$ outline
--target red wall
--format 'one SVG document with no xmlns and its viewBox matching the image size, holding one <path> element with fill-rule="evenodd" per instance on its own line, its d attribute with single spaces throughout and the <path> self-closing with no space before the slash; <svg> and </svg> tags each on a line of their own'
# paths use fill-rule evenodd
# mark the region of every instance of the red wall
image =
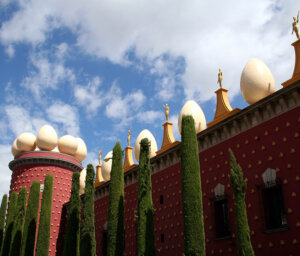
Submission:
<svg viewBox="0 0 300 256">
<path fill-rule="evenodd" d="M 72 181 L 73 170 L 66 168 L 53 165 L 29 164 L 31 165 L 24 165 L 16 167 L 12 173 L 10 192 L 14 191 L 19 192 L 21 187 L 26 187 L 28 191 L 28 195 L 29 197 L 30 187 L 33 181 L 40 181 L 43 185 L 46 174 L 50 174 L 53 175 L 53 183 L 52 206 L 51 226 L 50 231 L 50 236 L 49 255 L 56 255 L 56 244 L 60 228 L 60 224 L 62 212 L 63 205 L 69 201 Z M 17 158 L 23 158 L 27 157 L 33 158 L 42 156 L 46 157 L 48 156 L 67 160 L 71 160 L 79 164 L 81 163 L 76 161 L 70 157 L 60 154 L 49 152 L 33 152 L 22 154 L 17 156 Z M 40 209 L 41 207 L 42 192 L 40 198 Z"/>
<path fill-rule="evenodd" d="M 300 219 L 299 215 L 300 179 L 300 163 L 299 159 L 300 145 L 300 107 L 290 111 L 212 147 L 199 154 L 200 159 L 206 240 L 206 255 L 236 255 L 235 220 L 234 212 L 233 195 L 228 176 L 230 171 L 228 148 L 232 148 L 247 180 L 246 202 L 252 243 L 256 255 L 267 255 L 280 256 L 284 255 L 295 256 L 300 255 Z M 155 218 L 154 216 L 157 255 L 183 255 L 183 225 L 181 195 L 181 185 L 180 164 L 177 164 L 152 175 L 153 199 L 155 210 Z M 282 186 L 287 214 L 288 230 L 279 232 L 265 233 L 264 219 L 262 213 L 260 197 L 260 190 L 256 187 L 263 184 L 262 173 L 268 168 L 277 169 L 277 175 L 283 182 Z M 229 216 L 233 238 L 215 241 L 213 206 L 210 199 L 214 198 L 214 188 L 219 183 L 225 185 L 225 192 L 228 196 Z M 125 220 L 126 242 L 126 255 L 136 255 L 136 221 L 133 214 L 137 208 L 137 183 L 125 188 Z M 102 255 L 102 237 L 104 225 L 107 220 L 108 197 L 99 199 L 95 203 L 95 218 L 97 246 L 97 255 Z M 160 195 L 164 196 L 164 203 L 160 204 Z M 161 234 L 164 234 L 165 242 L 161 243 Z"/>
</svg>

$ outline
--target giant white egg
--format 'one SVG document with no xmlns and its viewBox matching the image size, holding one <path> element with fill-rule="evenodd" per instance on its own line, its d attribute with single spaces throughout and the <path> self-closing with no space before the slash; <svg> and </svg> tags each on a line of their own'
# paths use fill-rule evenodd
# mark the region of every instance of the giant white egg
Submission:
<svg viewBox="0 0 300 256">
<path fill-rule="evenodd" d="M 76 139 L 78 142 L 78 146 L 76 152 L 75 151 L 74 157 L 81 161 L 82 162 L 85 158 L 87 154 L 87 150 L 85 142 L 80 138 L 76 138 Z"/>
<path fill-rule="evenodd" d="M 256 58 L 253 58 L 248 61 L 243 70 L 241 75 L 240 84 L 240 88 L 242 95 L 246 101 L 250 104 L 252 104 L 271 94 L 275 91 L 275 81 L 273 76 L 271 72 L 264 62 Z"/>
<path fill-rule="evenodd" d="M 26 132 L 27 133 L 22 133 L 22 134 L 18 136 L 16 143 L 17 149 L 20 151 L 34 151 L 36 147 L 36 136 L 34 134 Z"/>
<path fill-rule="evenodd" d="M 80 191 L 79 189 L 80 194 L 84 194 L 85 186 L 86 176 L 87 172 L 85 168 L 81 170 L 79 179 L 80 187 Z"/>
<path fill-rule="evenodd" d="M 53 127 L 50 125 L 45 125 L 39 129 L 37 136 L 37 145 L 41 150 L 45 150 L 50 151 L 52 150 L 56 147 L 58 138 L 57 139 L 57 134 Z"/>
<path fill-rule="evenodd" d="M 107 153 L 103 160 L 102 165 L 101 171 L 102 173 L 103 178 L 107 181 L 111 180 L 110 179 L 110 175 L 112 166 L 112 161 L 113 151 L 111 151 Z"/>
<path fill-rule="evenodd" d="M 206 129 L 206 119 L 204 114 L 201 108 L 195 101 L 191 100 L 190 100 L 185 103 L 180 112 L 178 119 L 178 129 L 180 134 L 181 134 L 182 122 L 182 116 L 185 115 L 189 115 L 193 117 L 195 125 L 195 129 L 196 133 L 198 133 L 205 129 Z"/>
<path fill-rule="evenodd" d="M 58 142 L 58 148 L 61 153 L 69 154 L 70 155 L 74 155 L 76 153 L 78 146 L 78 142 L 73 136 L 69 135 L 65 135 L 61 137 Z"/>
<path fill-rule="evenodd" d="M 157 144 L 155 138 L 151 132 L 149 130 L 145 129 L 142 131 L 141 131 L 137 138 L 135 142 L 134 151 L 134 155 L 136 160 L 139 161 L 140 151 L 140 143 L 142 139 L 147 138 L 150 142 L 151 143 L 150 150 L 150 158 L 154 157 L 156 154 L 157 148 Z"/>
<path fill-rule="evenodd" d="M 15 139 L 12 145 L 11 151 L 13 155 L 14 156 L 15 156 L 21 152 L 17 147 L 16 141 L 18 140 L 16 139 Z"/>
</svg>

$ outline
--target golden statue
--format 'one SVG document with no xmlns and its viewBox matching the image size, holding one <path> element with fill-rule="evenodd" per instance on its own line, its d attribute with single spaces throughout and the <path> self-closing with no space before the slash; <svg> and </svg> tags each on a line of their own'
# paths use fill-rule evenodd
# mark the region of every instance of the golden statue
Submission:
<svg viewBox="0 0 300 256">
<path fill-rule="evenodd" d="M 168 104 L 164 105 L 163 106 L 165 110 L 165 114 L 167 122 L 169 119 L 169 108 Z"/>
<path fill-rule="evenodd" d="M 222 87 L 222 85 L 223 75 L 220 67 L 219 69 L 218 78 L 218 82 L 217 82 L 220 86 L 221 89 Z"/>
<path fill-rule="evenodd" d="M 102 148 L 99 152 L 99 165 L 101 165 L 102 152 Z"/>
<path fill-rule="evenodd" d="M 300 39 L 299 33 L 299 29 L 298 25 L 299 21 L 299 10 L 298 13 L 297 17 L 298 18 L 294 17 L 293 18 L 294 21 L 292 25 L 293 26 L 292 35 L 295 31 L 295 33 L 297 37 L 297 39 Z"/>
<path fill-rule="evenodd" d="M 128 146 L 130 146 L 130 142 L 131 132 L 132 128 L 130 128 L 129 132 L 128 130 L 128 135 L 127 140 Z"/>
</svg>

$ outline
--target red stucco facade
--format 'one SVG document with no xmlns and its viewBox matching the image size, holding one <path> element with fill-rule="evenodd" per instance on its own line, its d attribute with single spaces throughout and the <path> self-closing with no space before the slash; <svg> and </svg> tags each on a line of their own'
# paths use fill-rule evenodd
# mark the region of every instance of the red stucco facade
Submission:
<svg viewBox="0 0 300 256">
<path fill-rule="evenodd" d="M 72 174 L 76 169 L 80 169 L 81 163 L 76 159 L 68 155 L 54 152 L 40 151 L 33 152 L 22 153 L 16 156 L 14 161 L 10 163 L 10 167 L 13 169 L 11 181 L 10 192 L 14 191 L 19 192 L 21 187 L 26 187 L 29 193 L 32 181 L 39 181 L 43 185 L 46 174 L 51 174 L 53 178 L 52 211 L 50 233 L 49 255 L 56 255 L 56 246 L 59 233 L 63 205 L 69 201 L 72 182 Z M 40 200 L 40 209 L 41 207 L 42 193 L 41 191 Z"/>
<path fill-rule="evenodd" d="M 235 232 L 235 213 L 232 188 L 228 177 L 230 168 L 228 148 L 232 148 L 247 180 L 246 203 L 252 244 L 256 255 L 284 255 L 295 256 L 300 255 L 300 220 L 299 216 L 300 176 L 300 164 L 299 160 L 300 144 L 300 107 L 296 108 L 235 136 L 199 153 L 202 184 L 206 246 L 207 255 L 237 255 Z M 184 242 L 183 237 L 183 223 L 181 197 L 181 185 L 180 162 L 152 175 L 152 191 L 155 214 L 154 218 L 157 255 L 182 255 Z M 266 231 L 260 187 L 264 184 L 262 175 L 268 167 L 276 170 L 276 177 L 282 185 L 288 229 Z M 125 187 L 125 213 L 126 255 L 136 255 L 136 229 L 137 221 L 134 216 L 137 208 L 137 183 Z M 215 240 L 215 216 L 213 204 L 214 194 L 214 189 L 218 183 L 225 185 L 225 194 L 227 195 L 228 203 L 231 237 L 219 240 Z M 104 227 L 107 220 L 108 202 L 108 195 L 95 201 L 95 224 L 97 244 L 97 255 L 102 255 Z M 161 204 L 160 196 L 164 196 Z M 161 241 L 163 234 L 164 242 Z"/>
</svg>

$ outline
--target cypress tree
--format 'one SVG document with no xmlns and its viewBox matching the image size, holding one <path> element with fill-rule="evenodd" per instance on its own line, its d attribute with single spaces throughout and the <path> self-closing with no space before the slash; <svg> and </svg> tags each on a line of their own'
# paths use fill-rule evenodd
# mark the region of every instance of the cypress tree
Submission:
<svg viewBox="0 0 300 256">
<path fill-rule="evenodd" d="M 239 164 L 237 164 L 235 157 L 231 149 L 229 149 L 230 157 L 230 164 L 231 168 L 230 173 L 230 179 L 234 193 L 235 214 L 236 216 L 236 224 L 238 256 L 254 256 L 254 252 L 251 244 L 250 237 L 250 232 L 248 224 L 246 207 L 245 203 L 245 199 L 246 183 L 243 177 L 243 172 Z"/>
<path fill-rule="evenodd" d="M 124 234 L 124 183 L 123 160 L 123 152 L 121 146 L 119 142 L 117 142 L 113 150 L 112 167 L 111 172 L 111 176 L 109 190 L 109 200 L 108 219 L 107 238 L 107 256 L 123 256 L 124 252 L 124 245 L 125 241 Z"/>
<path fill-rule="evenodd" d="M 9 255 L 10 248 L 11 244 L 12 234 L 15 218 L 14 220 L 16 210 L 17 200 L 18 196 L 16 192 L 14 190 L 11 194 L 8 208 L 6 222 L 4 239 L 3 244 L 1 256 L 5 256 Z"/>
<path fill-rule="evenodd" d="M 21 251 L 21 255 L 24 256 L 30 256 L 34 255 L 34 249 L 36 233 L 37 221 L 39 207 L 40 199 L 40 182 L 34 181 L 33 180 L 30 190 L 25 220 L 24 227 L 22 243 Z"/>
<path fill-rule="evenodd" d="M 182 199 L 184 222 L 184 254 L 187 256 L 205 256 L 205 236 L 203 218 L 202 192 L 201 185 L 200 166 L 199 159 L 198 146 L 193 117 L 191 116 L 182 116 L 182 132 L 181 155 L 181 164 L 182 186 Z"/>
<path fill-rule="evenodd" d="M 66 256 L 72 255 L 75 256 L 79 256 L 80 234 L 80 205 L 79 182 L 80 172 L 75 172 L 72 176 L 72 187 L 71 192 L 70 205 L 68 211 L 68 217 L 67 222 L 66 233 L 64 241 L 64 248 L 63 255 Z"/>
<path fill-rule="evenodd" d="M 150 144 L 149 139 L 145 138 L 140 141 L 140 151 L 138 177 L 138 219 L 137 242 L 138 256 L 152 256 L 156 255 L 153 218 L 154 212 L 153 208 L 152 195 L 151 175 L 150 152 Z"/>
<path fill-rule="evenodd" d="M 2 199 L 0 211 L 0 253 L 1 251 L 2 246 L 4 231 L 4 227 L 6 214 L 7 206 L 7 194 L 5 194 Z"/>
<path fill-rule="evenodd" d="M 13 256 L 19 256 L 20 254 L 23 230 L 25 218 L 26 205 L 27 201 L 27 189 L 28 188 L 24 187 L 20 189 L 20 190 L 17 202 L 15 217 L 15 221 L 12 234 L 12 243 L 10 251 L 10 255 Z"/>
<path fill-rule="evenodd" d="M 88 164 L 87 169 L 86 180 L 83 208 L 83 212 L 80 233 L 81 231 L 80 242 L 80 256 L 95 256 L 96 254 L 95 228 L 94 223 L 94 195 L 95 191 L 94 184 L 94 169 L 92 164 Z"/>
<path fill-rule="evenodd" d="M 53 176 L 49 174 L 47 174 L 45 178 L 44 184 L 44 188 L 41 205 L 41 210 L 40 217 L 38 234 L 36 248 L 36 255 L 41 256 L 47 256 L 49 252 L 49 246 L 51 217 L 52 201 L 53 180 Z"/>
</svg>

